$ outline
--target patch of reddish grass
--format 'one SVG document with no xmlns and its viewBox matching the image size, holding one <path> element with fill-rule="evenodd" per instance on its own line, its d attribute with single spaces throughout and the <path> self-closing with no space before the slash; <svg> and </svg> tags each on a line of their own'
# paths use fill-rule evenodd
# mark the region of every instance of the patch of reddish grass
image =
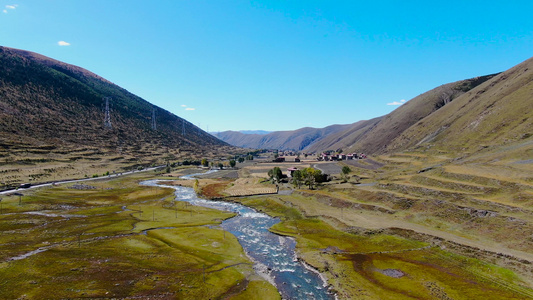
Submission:
<svg viewBox="0 0 533 300">
<path fill-rule="evenodd" d="M 228 184 L 232 182 L 233 181 L 223 181 L 221 182 L 216 183 L 205 185 L 207 186 L 202 187 L 201 192 L 202 196 L 203 196 L 209 199 L 218 198 L 224 197 L 225 196 L 222 192 L 227 188 Z"/>
</svg>

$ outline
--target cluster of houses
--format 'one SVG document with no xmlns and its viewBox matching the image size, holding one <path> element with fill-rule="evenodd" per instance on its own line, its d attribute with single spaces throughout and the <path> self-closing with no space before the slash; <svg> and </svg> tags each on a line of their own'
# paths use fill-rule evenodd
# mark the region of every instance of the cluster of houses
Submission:
<svg viewBox="0 0 533 300">
<path fill-rule="evenodd" d="M 346 160 L 363 159 L 367 158 L 366 154 L 362 153 L 339 154 L 334 154 L 322 153 L 321 154 L 317 156 L 317 160 L 320 161 L 337 161 Z M 272 162 L 286 162 L 286 158 L 283 156 L 279 156 L 272 160 Z M 296 157 L 295 159 L 294 157 L 294 162 L 300 162 L 300 158 Z"/>
<path fill-rule="evenodd" d="M 364 159 L 368 157 L 363 153 L 340 154 L 333 154 L 321 153 L 317 158 L 318 161 L 332 161 L 347 160 L 360 159 Z"/>
</svg>

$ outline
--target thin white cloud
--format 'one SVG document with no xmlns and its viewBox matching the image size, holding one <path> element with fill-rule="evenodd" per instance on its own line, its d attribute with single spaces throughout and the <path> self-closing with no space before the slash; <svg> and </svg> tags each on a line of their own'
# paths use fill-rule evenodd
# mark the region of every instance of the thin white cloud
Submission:
<svg viewBox="0 0 533 300">
<path fill-rule="evenodd" d="M 392 103 L 387 103 L 387 105 L 398 106 L 403 104 L 407 101 L 404 99 L 403 99 L 399 101 L 390 102 Z"/>
<path fill-rule="evenodd" d="M 195 109 L 196 108 L 191 108 L 189 107 L 184 110 L 190 111 L 194 111 Z"/>
<path fill-rule="evenodd" d="M 182 104 L 181 107 L 187 107 L 187 105 Z"/>
<path fill-rule="evenodd" d="M 8 13 L 8 10 L 14 10 L 16 9 L 18 5 L 14 4 L 15 5 L 5 5 L 5 9 L 2 10 L 3 13 L 6 14 Z"/>
<path fill-rule="evenodd" d="M 70 43 L 63 41 L 59 41 L 58 44 L 60 46 L 70 46 Z"/>
</svg>

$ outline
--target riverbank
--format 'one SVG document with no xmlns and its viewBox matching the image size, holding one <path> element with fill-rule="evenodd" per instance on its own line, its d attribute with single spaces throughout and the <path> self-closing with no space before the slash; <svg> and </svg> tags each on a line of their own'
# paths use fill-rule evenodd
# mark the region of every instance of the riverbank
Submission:
<svg viewBox="0 0 533 300">
<path fill-rule="evenodd" d="M 95 188 L 79 189 L 69 188 L 73 183 L 27 190 L 20 205 L 17 197 L 3 197 L 0 218 L 0 299 L 32 298 L 37 299 L 98 298 L 148 298 L 197 299 L 220 298 L 247 299 L 279 299 L 279 294 L 273 286 L 255 274 L 251 262 L 246 256 L 236 238 L 219 229 L 221 222 L 235 214 L 175 202 L 174 189 L 140 186 L 139 182 L 154 177 L 150 172 L 84 183 Z"/>
<path fill-rule="evenodd" d="M 469 164 L 449 160 L 444 156 L 428 156 L 423 153 L 407 153 L 374 158 L 380 168 L 338 162 L 339 167 L 347 164 L 362 184 L 343 183 L 342 177 L 334 174 L 332 182 L 323 183 L 311 191 L 305 187 L 298 189 L 282 183 L 279 194 L 265 196 L 229 197 L 227 192 L 237 182 L 217 182 L 216 189 L 225 201 L 235 201 L 280 218 L 282 222 L 272 228 L 272 232 L 296 238 L 298 256 L 323 274 L 340 298 L 381 299 L 385 298 L 404 299 L 462 299 L 495 298 L 524 299 L 533 298 L 533 274 L 530 241 L 522 235 L 531 228 L 531 176 L 520 163 L 505 166 Z M 242 168 L 238 174 L 244 178 L 266 178 L 268 169 L 277 166 L 283 170 L 290 167 L 304 168 L 308 162 L 265 163 Z M 200 190 L 213 190 L 210 183 Z"/>
<path fill-rule="evenodd" d="M 311 271 L 303 264 L 297 260 L 294 250 L 295 246 L 294 240 L 271 233 L 269 229 L 280 220 L 234 202 L 220 201 L 215 201 L 198 198 L 192 187 L 172 186 L 176 191 L 177 200 L 204 207 L 212 208 L 237 213 L 238 215 L 230 219 L 225 220 L 221 225 L 223 229 L 236 236 L 248 256 L 254 263 L 254 267 L 260 276 L 267 278 L 269 282 L 273 282 L 284 299 L 332 299 L 326 288 L 326 282 L 315 271 Z M 190 175 L 186 175 L 187 179 L 192 179 Z M 147 182 L 150 186 L 156 182 Z"/>
<path fill-rule="evenodd" d="M 498 298 L 521 299 L 529 292 L 520 286 L 521 280 L 506 269 L 478 260 L 451 253 L 430 244 L 393 235 L 383 234 L 377 232 L 361 235 L 339 230 L 329 224 L 330 220 L 317 216 L 311 217 L 301 212 L 293 203 L 294 199 L 305 196 L 294 194 L 290 196 L 260 196 L 245 198 L 231 198 L 227 200 L 235 201 L 280 218 L 283 221 L 270 228 L 275 233 L 293 237 L 297 243 L 296 248 L 298 257 L 322 274 L 331 286 L 332 291 L 341 299 L 347 299 L 355 297 L 359 299 L 408 299 L 412 298 L 435 299 L 471 299 L 483 297 L 494 300 L 494 292 L 498 290 Z M 301 198 L 305 201 L 313 201 L 308 198 Z"/>
</svg>

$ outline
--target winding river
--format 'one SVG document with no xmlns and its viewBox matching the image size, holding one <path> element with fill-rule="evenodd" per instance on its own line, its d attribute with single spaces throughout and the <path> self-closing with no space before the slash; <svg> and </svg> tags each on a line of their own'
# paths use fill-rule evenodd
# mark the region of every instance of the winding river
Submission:
<svg viewBox="0 0 533 300">
<path fill-rule="evenodd" d="M 198 198 L 193 188 L 158 184 L 158 180 L 151 180 L 141 183 L 145 185 L 168 187 L 176 190 L 176 200 L 189 202 L 189 204 L 234 212 L 238 215 L 223 222 L 220 226 L 237 237 L 245 252 L 254 262 L 254 268 L 257 273 L 277 287 L 283 299 L 331 299 L 335 298 L 328 291 L 325 282 L 318 273 L 307 267 L 296 258 L 295 247 L 295 241 L 291 238 L 281 236 L 271 233 L 268 229 L 280 220 L 259 212 L 240 204 L 221 201 L 214 201 Z M 188 179 L 197 174 L 183 176 Z"/>
</svg>

